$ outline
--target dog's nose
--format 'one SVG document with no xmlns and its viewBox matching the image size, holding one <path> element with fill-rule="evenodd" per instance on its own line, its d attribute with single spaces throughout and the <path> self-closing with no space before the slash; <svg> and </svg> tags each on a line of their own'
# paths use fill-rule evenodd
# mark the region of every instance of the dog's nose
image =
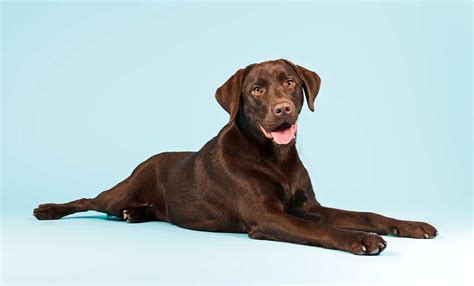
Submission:
<svg viewBox="0 0 474 286">
<path fill-rule="evenodd" d="M 292 112 L 292 107 L 290 103 L 288 102 L 281 102 L 274 105 L 273 109 L 273 113 L 277 116 L 282 117 L 288 115 Z"/>
</svg>

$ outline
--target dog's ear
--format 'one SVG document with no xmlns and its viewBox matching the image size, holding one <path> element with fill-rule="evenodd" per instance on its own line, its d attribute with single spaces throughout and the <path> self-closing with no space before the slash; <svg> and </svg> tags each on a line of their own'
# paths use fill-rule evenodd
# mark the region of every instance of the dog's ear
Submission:
<svg viewBox="0 0 474 286">
<path fill-rule="evenodd" d="M 321 81 L 320 77 L 316 73 L 301 66 L 296 65 L 287 60 L 283 60 L 288 64 L 293 67 L 297 74 L 303 82 L 303 88 L 306 98 L 308 107 L 312 111 L 314 111 L 314 102 L 320 88 Z"/>
<path fill-rule="evenodd" d="M 242 91 L 242 85 L 246 68 L 242 68 L 244 69 L 240 69 L 233 75 L 221 86 L 217 90 L 215 95 L 216 99 L 223 109 L 224 109 L 229 113 L 230 117 L 230 121 L 234 120 L 237 114 L 239 107 L 240 99 Z"/>
</svg>

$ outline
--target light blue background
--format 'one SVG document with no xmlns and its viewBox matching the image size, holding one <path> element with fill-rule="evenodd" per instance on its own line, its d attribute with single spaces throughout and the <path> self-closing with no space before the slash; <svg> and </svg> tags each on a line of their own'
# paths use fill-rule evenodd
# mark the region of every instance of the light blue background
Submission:
<svg viewBox="0 0 474 286">
<path fill-rule="evenodd" d="M 126 3 L 122 2 L 82 3 L 31 3 L 3 2 L 2 7 L 2 282 L 46 283 L 165 282 L 388 282 L 385 275 L 395 275 L 410 282 L 412 269 L 458 247 L 461 256 L 467 242 L 472 252 L 472 3 L 388 2 L 243 3 Z M 216 134 L 227 121 L 227 115 L 214 100 L 215 89 L 239 68 L 251 63 L 277 58 L 286 58 L 317 72 L 323 80 L 313 113 L 304 108 L 300 117 L 298 144 L 300 155 L 311 175 L 318 199 L 322 204 L 347 209 L 376 211 L 387 215 L 432 222 L 440 231 L 442 237 L 429 241 L 390 239 L 385 258 L 357 257 L 335 251 L 279 243 L 250 241 L 243 235 L 212 234 L 187 231 L 162 223 L 131 225 L 98 219 L 68 219 L 51 222 L 37 222 L 30 214 L 38 203 L 67 201 L 82 197 L 92 197 L 126 177 L 136 165 L 153 154 L 174 150 L 196 150 Z M 446 272 L 450 265 L 438 265 L 425 271 L 438 279 L 465 275 L 462 267 Z M 363 276 L 366 264 L 377 272 Z M 341 276 L 340 269 L 352 269 Z M 385 272 L 388 267 L 399 272 Z"/>
</svg>

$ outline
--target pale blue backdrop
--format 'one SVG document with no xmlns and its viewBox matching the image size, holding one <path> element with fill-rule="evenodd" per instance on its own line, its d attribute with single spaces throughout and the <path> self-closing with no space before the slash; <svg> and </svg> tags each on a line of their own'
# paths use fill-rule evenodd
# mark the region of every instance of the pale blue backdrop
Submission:
<svg viewBox="0 0 474 286">
<path fill-rule="evenodd" d="M 351 2 L 281 3 L 151 2 L 51 2 L 35 3 L 6 1 L 1 5 L 2 107 L 2 278 L 5 283 L 79 282 L 84 283 L 193 282 L 387 282 L 387 275 L 418 282 L 419 276 L 410 276 L 412 268 L 445 253 L 449 256 L 458 246 L 461 257 L 467 241 L 472 252 L 472 4 L 468 2 Z M 67 201 L 82 197 L 92 197 L 126 177 L 137 164 L 155 153 L 173 150 L 197 150 L 227 122 L 227 115 L 214 100 L 215 89 L 239 68 L 251 63 L 276 58 L 286 58 L 317 72 L 323 80 L 313 113 L 304 108 L 300 119 L 298 147 L 303 161 L 310 172 L 319 201 L 326 205 L 349 209 L 377 211 L 388 215 L 428 221 L 438 227 L 441 237 L 431 241 L 399 240 L 389 238 L 389 249 L 379 258 L 362 258 L 335 251 L 279 243 L 250 241 L 243 235 L 212 234 L 187 231 L 161 223 L 133 225 L 100 219 L 102 215 L 92 213 L 95 219 L 68 219 L 52 222 L 37 222 L 30 213 L 38 203 Z M 449 264 L 426 268 L 426 277 L 445 278 L 463 274 L 461 267 L 449 270 Z M 365 276 L 360 260 L 377 272 Z M 341 267 L 346 266 L 348 273 L 340 275 Z M 385 259 L 387 266 L 373 259 Z"/>
</svg>

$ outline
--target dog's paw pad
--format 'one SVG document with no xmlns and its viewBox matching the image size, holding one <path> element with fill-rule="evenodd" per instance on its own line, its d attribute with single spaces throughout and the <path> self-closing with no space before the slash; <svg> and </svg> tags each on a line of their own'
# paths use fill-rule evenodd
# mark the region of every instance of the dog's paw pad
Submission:
<svg viewBox="0 0 474 286">
<path fill-rule="evenodd" d="M 127 208 L 129 209 L 124 209 L 122 212 L 122 219 L 128 223 L 138 223 L 153 219 L 153 217 L 149 216 L 151 215 L 145 211 L 149 211 L 148 210 L 141 208 Z"/>
<path fill-rule="evenodd" d="M 126 222 L 130 223 L 131 222 L 131 218 L 127 210 L 123 210 L 123 218 Z"/>
</svg>

